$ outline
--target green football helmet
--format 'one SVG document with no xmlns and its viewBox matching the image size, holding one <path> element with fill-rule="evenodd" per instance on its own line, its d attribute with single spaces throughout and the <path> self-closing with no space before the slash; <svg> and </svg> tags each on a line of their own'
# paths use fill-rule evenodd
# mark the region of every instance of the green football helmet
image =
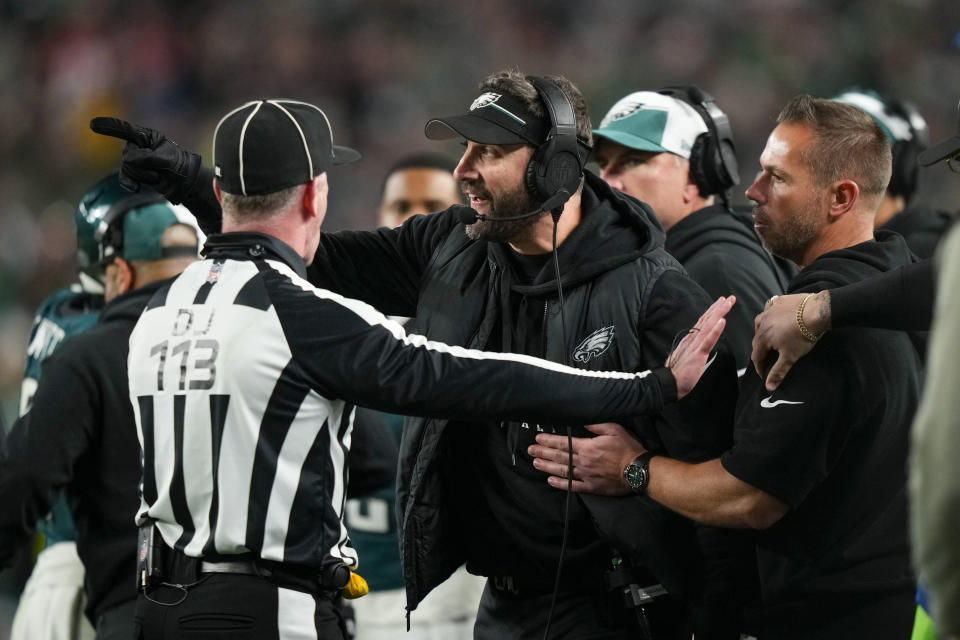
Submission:
<svg viewBox="0 0 960 640">
<path fill-rule="evenodd" d="M 163 196 L 143 186 L 139 192 L 131 193 L 120 185 L 118 174 L 114 173 L 100 180 L 83 195 L 74 213 L 77 236 L 77 256 L 80 281 L 85 290 L 95 292 L 102 291 L 104 279 L 104 245 L 110 241 L 108 231 L 113 223 L 129 210 L 152 204 L 166 202 Z"/>
</svg>

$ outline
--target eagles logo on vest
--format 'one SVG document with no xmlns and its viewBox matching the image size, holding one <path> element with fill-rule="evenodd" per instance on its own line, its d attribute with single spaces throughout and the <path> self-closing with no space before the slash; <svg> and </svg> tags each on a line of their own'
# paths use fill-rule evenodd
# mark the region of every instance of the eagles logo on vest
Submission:
<svg viewBox="0 0 960 640">
<path fill-rule="evenodd" d="M 476 109 L 491 105 L 501 98 L 501 94 L 493 92 L 487 92 L 482 94 L 474 100 L 470 107 L 470 111 L 476 110 Z"/>
<path fill-rule="evenodd" d="M 595 331 L 582 341 L 576 348 L 573 353 L 573 357 L 574 361 L 586 364 L 593 358 L 602 354 L 608 349 L 613 342 L 614 338 L 614 326 L 609 326 Z"/>
</svg>

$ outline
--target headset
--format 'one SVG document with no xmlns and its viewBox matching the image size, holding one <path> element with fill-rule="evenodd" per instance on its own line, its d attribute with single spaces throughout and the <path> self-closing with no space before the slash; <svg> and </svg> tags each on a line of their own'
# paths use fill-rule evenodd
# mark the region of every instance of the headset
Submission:
<svg viewBox="0 0 960 640">
<path fill-rule="evenodd" d="M 664 87 L 657 92 L 688 104 L 699 114 L 708 128 L 708 132 L 699 136 L 695 141 L 690 157 L 690 170 L 695 183 L 704 197 L 715 194 L 720 196 L 725 205 L 729 207 L 729 199 L 728 190 L 739 183 L 739 174 L 732 131 L 728 116 L 719 108 L 711 95 L 693 85 Z"/>
<path fill-rule="evenodd" d="M 162 195 L 145 187 L 135 193 L 131 193 L 121 186 L 117 173 L 113 173 L 100 180 L 83 195 L 74 212 L 74 216 L 77 233 L 77 259 L 80 272 L 96 280 L 101 280 L 102 266 L 110 261 L 122 244 L 122 230 L 117 230 L 118 222 L 127 211 L 149 205 L 166 202 Z"/>
<path fill-rule="evenodd" d="M 544 142 L 537 147 L 526 168 L 525 179 L 526 188 L 538 202 L 542 202 L 537 211 L 550 211 L 553 219 L 552 255 L 555 270 L 563 339 L 567 339 L 560 268 L 557 253 L 557 228 L 564 204 L 579 187 L 583 176 L 585 162 L 590 150 L 589 144 L 578 136 L 575 111 L 569 99 L 555 82 L 544 77 L 528 76 L 527 80 L 534 86 L 545 106 L 552 126 Z M 568 538 L 570 505 L 572 493 L 572 473 L 569 473 L 561 548 L 555 580 L 543 636 L 544 640 L 548 638 L 555 609 Z M 572 430 L 568 426 L 567 431 L 569 458 L 569 464 L 572 469 Z"/>
<path fill-rule="evenodd" d="M 555 82 L 544 77 L 528 76 L 527 80 L 534 86 L 545 106 L 551 123 L 551 128 L 544 142 L 537 147 L 527 167 L 525 177 L 526 188 L 538 201 L 545 203 L 541 210 L 555 210 L 560 208 L 579 187 L 583 175 L 585 162 L 590 148 L 588 144 L 578 136 L 575 111 L 569 99 Z"/>
<path fill-rule="evenodd" d="M 908 102 L 890 98 L 882 98 L 886 111 L 893 116 L 903 120 L 909 126 L 909 139 L 896 139 L 892 146 L 892 173 L 888 188 L 892 194 L 902 196 L 908 203 L 918 188 L 919 174 L 918 154 L 929 145 L 929 132 L 926 122 L 914 105 Z"/>
<path fill-rule="evenodd" d="M 141 189 L 141 191 L 126 196 L 112 204 L 103 216 L 100 226 L 95 234 L 99 250 L 99 265 L 105 266 L 111 263 L 115 257 L 123 256 L 123 221 L 127 212 L 154 204 L 167 203 L 166 199 L 158 193 L 147 189 Z"/>
</svg>

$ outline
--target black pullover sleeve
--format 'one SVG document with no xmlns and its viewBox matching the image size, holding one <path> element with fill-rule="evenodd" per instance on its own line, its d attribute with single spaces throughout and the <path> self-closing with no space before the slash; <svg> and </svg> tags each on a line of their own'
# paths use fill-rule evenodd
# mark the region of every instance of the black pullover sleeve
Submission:
<svg viewBox="0 0 960 640">
<path fill-rule="evenodd" d="M 312 284 L 373 305 L 385 314 L 412 317 L 416 315 L 421 279 L 435 251 L 458 223 L 454 207 L 444 212 L 414 216 L 395 229 L 381 228 L 374 231 L 344 231 L 322 234 L 320 246 L 312 263 L 307 270 L 308 278 Z"/>
<path fill-rule="evenodd" d="M 857 326 L 907 331 L 929 331 L 933 313 L 935 292 L 935 277 L 933 260 L 924 260 L 919 262 L 896 268 L 874 277 L 830 290 L 831 326 L 836 328 Z"/>
</svg>

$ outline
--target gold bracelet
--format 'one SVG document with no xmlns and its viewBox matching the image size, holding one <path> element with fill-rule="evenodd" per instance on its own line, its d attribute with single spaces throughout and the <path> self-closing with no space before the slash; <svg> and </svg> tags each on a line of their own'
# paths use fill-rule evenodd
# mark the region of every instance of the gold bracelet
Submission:
<svg viewBox="0 0 960 640">
<path fill-rule="evenodd" d="M 813 334 L 806 325 L 803 319 L 803 311 L 808 300 L 815 294 L 811 293 L 804 297 L 797 309 L 796 316 L 796 322 L 799 329 L 804 338 L 813 343 L 817 342 L 822 337 L 823 331 L 818 335 Z"/>
</svg>

